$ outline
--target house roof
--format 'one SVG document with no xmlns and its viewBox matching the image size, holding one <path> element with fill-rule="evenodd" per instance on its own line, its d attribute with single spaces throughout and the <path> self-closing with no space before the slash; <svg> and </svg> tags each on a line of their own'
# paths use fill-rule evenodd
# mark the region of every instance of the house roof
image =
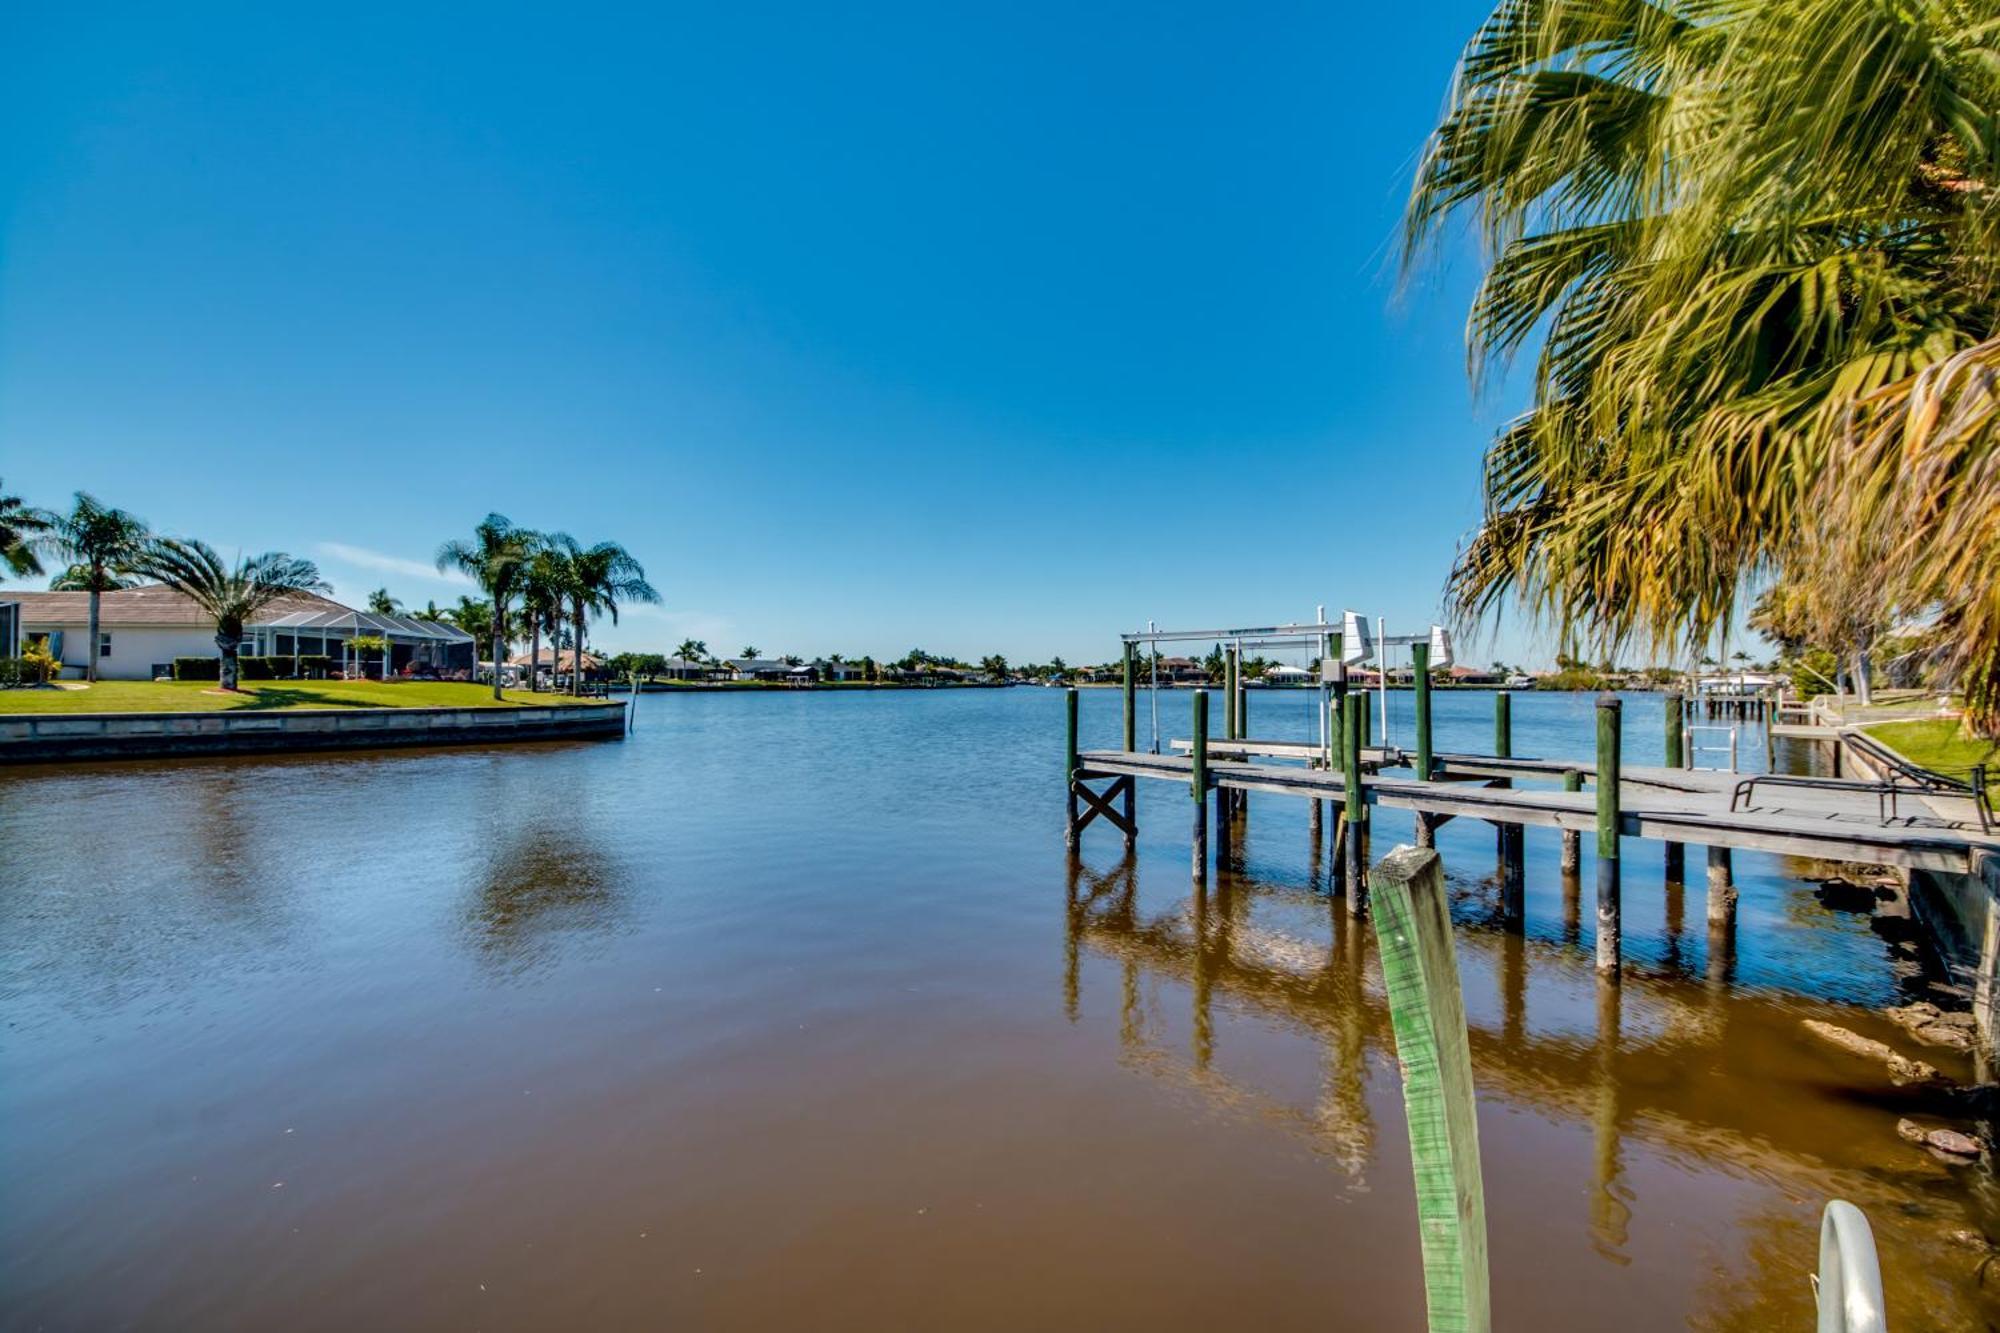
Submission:
<svg viewBox="0 0 2000 1333">
<path fill-rule="evenodd" d="M 185 593 L 157 584 L 100 594 L 100 628 L 108 629 L 123 627 L 183 627 L 212 628 L 214 622 Z M 86 592 L 17 591 L 0 591 L 0 601 L 17 602 L 23 624 L 74 626 L 87 626 L 90 594 Z M 351 609 L 317 594 L 301 593 L 281 600 L 265 610 L 251 623 L 261 627 L 288 613 L 350 613 Z"/>
<path fill-rule="evenodd" d="M 575 654 L 573 649 L 565 648 L 558 651 L 545 649 L 538 659 L 541 666 L 558 671 L 573 669 Z M 531 653 L 522 652 L 507 659 L 509 665 L 528 666 L 536 660 Z M 602 667 L 602 659 L 587 650 L 582 655 L 585 670 Z"/>
<path fill-rule="evenodd" d="M 748 672 L 787 672 L 791 670 L 790 664 L 778 659 L 748 658 L 732 658 L 725 660 L 725 665 L 736 670 Z"/>
</svg>

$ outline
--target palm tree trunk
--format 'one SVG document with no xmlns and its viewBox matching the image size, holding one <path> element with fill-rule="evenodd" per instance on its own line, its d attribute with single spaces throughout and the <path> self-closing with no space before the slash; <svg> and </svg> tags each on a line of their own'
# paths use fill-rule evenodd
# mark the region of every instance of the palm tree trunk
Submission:
<svg viewBox="0 0 2000 1333">
<path fill-rule="evenodd" d="M 542 619 L 540 614 L 531 616 L 531 658 L 529 687 L 531 691 L 539 691 L 539 650 L 541 639 Z"/>
<path fill-rule="evenodd" d="M 238 644 L 236 640 L 218 633 L 216 640 L 220 656 L 219 676 L 221 688 L 226 691 L 233 691 L 237 689 L 239 680 L 238 657 Z"/>
<path fill-rule="evenodd" d="M 86 647 L 86 682 L 95 683 L 98 675 L 100 632 L 100 593 L 97 587 L 93 586 L 89 592 L 88 613 L 88 641 Z M 93 585 L 100 583 L 101 577 L 93 577 Z"/>
<path fill-rule="evenodd" d="M 585 628 L 585 614 L 580 603 L 574 607 L 573 624 L 574 628 L 573 651 L 573 667 L 571 685 L 571 696 L 578 697 L 581 693 L 581 681 L 583 648 Z"/>
<path fill-rule="evenodd" d="M 1872 705 L 1872 687 L 1869 654 L 1865 647 L 1856 651 L 1854 676 L 1859 706 L 1866 707 Z"/>
<path fill-rule="evenodd" d="M 493 672 L 492 677 L 492 697 L 496 702 L 502 700 L 502 647 L 505 640 L 505 624 L 506 608 L 504 587 L 495 587 L 494 592 L 493 612 L 489 628 L 492 645 Z"/>
</svg>

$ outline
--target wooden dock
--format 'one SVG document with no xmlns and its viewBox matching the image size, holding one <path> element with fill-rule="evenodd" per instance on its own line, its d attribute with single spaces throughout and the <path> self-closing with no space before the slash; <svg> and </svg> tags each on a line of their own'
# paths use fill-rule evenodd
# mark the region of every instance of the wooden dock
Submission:
<svg viewBox="0 0 2000 1333">
<path fill-rule="evenodd" d="M 1193 879 L 1207 879 L 1212 805 L 1217 864 L 1229 858 L 1233 823 L 1252 793 L 1306 800 L 1315 850 L 1330 838 L 1335 889 L 1353 916 L 1365 911 L 1369 834 L 1377 808 L 1409 811 L 1419 846 L 1433 845 L 1437 827 L 1456 818 L 1476 818 L 1496 827 L 1504 920 L 1521 929 L 1524 897 L 1523 829 L 1534 825 L 1561 831 L 1565 873 L 1579 869 L 1584 834 L 1593 834 L 1596 857 L 1596 960 L 1600 974 L 1617 979 L 1622 954 L 1620 844 L 1627 837 L 1663 842 L 1669 880 L 1683 882 L 1685 845 L 1700 844 L 1707 852 L 1707 914 L 1711 924 L 1733 929 L 1736 901 L 1731 856 L 1738 849 L 1979 879 L 2000 862 L 2000 838 L 1984 831 L 1969 799 L 1961 812 L 1930 794 L 1899 788 L 1892 800 L 1879 780 L 1855 779 L 1800 785 L 1774 780 L 1739 789 L 1751 775 L 1686 767 L 1688 714 L 1679 696 L 1668 696 L 1665 767 L 1622 763 L 1622 704 L 1611 695 L 1598 700 L 1596 754 L 1589 760 L 1518 757 L 1512 754 L 1510 695 L 1496 693 L 1493 753 L 1435 752 L 1431 743 L 1428 673 L 1422 644 L 1412 644 L 1416 701 L 1415 748 L 1408 751 L 1371 742 L 1366 695 L 1348 696 L 1343 678 L 1329 680 L 1323 741 L 1253 739 L 1233 654 L 1225 680 L 1222 736 L 1210 735 L 1207 691 L 1194 693 L 1189 737 L 1167 742 L 1168 754 L 1138 749 L 1132 644 L 1127 640 L 1122 749 L 1085 751 L 1078 747 L 1077 695 L 1069 692 L 1065 770 L 1068 792 L 1067 844 L 1075 849 L 1084 830 L 1100 816 L 1122 831 L 1128 848 L 1137 841 L 1137 783 L 1174 783 L 1191 798 Z"/>
</svg>

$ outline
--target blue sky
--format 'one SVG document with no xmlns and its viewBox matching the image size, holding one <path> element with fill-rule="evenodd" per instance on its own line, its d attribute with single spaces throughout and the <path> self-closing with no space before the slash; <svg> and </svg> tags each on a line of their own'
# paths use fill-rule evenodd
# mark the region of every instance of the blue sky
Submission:
<svg viewBox="0 0 2000 1333">
<path fill-rule="evenodd" d="M 1348 605 L 1413 627 L 1433 618 L 1454 548 L 1478 518 L 1478 454 L 1509 401 L 1474 401 L 1465 378 L 1461 324 L 1476 266 L 1470 252 L 1399 293 L 1394 238 L 1412 167 L 1482 5 L 820 6 L 463 7 L 455 10 L 16 6 L 0 61 L 0 470 L 8 490 L 53 506 L 78 487 L 224 549 L 310 554 L 349 600 L 384 582 L 408 602 L 460 592 L 429 569 L 432 552 L 488 512 L 633 549 L 667 600 L 599 636 L 614 647 L 667 647 L 691 633 L 715 649 L 896 654 L 908 649 L 1101 660 L 1139 623 L 1254 623 Z M 1504 627 L 1490 652 L 1541 661 L 1549 647 Z"/>
</svg>

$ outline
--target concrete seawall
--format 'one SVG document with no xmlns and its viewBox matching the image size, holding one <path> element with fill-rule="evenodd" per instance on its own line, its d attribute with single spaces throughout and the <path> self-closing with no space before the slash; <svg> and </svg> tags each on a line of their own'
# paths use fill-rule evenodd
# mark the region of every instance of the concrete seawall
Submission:
<svg viewBox="0 0 2000 1333">
<path fill-rule="evenodd" d="M 536 740 L 617 738 L 626 732 L 626 705 L 615 703 L 483 708 L 343 708 L 276 711 L 238 710 L 198 713 L 0 714 L 0 764 L 92 759 L 276 752 L 325 749 L 471 744 Z"/>
</svg>

